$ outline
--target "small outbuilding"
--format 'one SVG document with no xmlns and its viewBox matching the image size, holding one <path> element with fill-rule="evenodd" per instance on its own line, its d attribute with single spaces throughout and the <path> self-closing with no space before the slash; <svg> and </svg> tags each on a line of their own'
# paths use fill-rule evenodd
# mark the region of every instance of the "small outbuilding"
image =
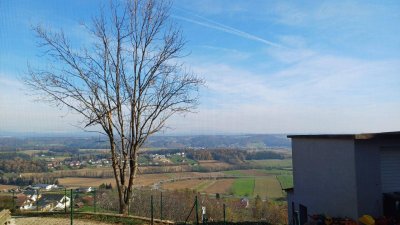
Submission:
<svg viewBox="0 0 400 225">
<path fill-rule="evenodd" d="M 288 135 L 292 140 L 293 174 L 293 188 L 287 190 L 289 223 L 302 225 L 307 222 L 309 215 L 322 214 L 334 217 L 347 217 L 356 220 L 365 214 L 375 217 L 380 217 L 384 215 L 388 217 L 400 217 L 400 132 L 388 132 L 384 133 L 319 135 Z"/>
</svg>

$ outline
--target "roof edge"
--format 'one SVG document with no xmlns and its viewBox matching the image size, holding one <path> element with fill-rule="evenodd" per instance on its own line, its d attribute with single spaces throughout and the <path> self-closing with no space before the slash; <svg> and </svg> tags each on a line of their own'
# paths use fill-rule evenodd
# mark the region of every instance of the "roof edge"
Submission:
<svg viewBox="0 0 400 225">
<path fill-rule="evenodd" d="M 395 131 L 393 132 L 370 133 L 350 134 L 320 134 L 300 135 L 287 135 L 288 138 L 297 138 L 318 139 L 348 139 L 365 140 L 369 139 L 390 138 L 400 138 L 400 131 Z"/>
</svg>

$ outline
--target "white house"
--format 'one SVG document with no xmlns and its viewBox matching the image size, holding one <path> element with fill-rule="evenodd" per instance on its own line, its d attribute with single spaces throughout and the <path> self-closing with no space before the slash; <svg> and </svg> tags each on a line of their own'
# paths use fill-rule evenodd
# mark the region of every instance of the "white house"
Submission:
<svg viewBox="0 0 400 225">
<path fill-rule="evenodd" d="M 307 215 L 324 214 L 333 217 L 348 217 L 356 220 L 363 215 L 367 214 L 375 217 L 386 216 L 400 216 L 400 195 L 395 193 L 400 191 L 400 132 L 388 132 L 386 133 L 354 134 L 322 135 L 288 135 L 292 140 L 293 171 L 294 187 L 287 190 L 288 196 L 288 211 L 290 223 L 303 225 L 307 220 Z"/>
<path fill-rule="evenodd" d="M 54 184 L 38 184 L 34 185 L 30 187 L 26 188 L 29 189 L 35 190 L 42 189 L 43 189 L 47 191 L 51 191 L 50 190 L 58 188 L 58 186 Z"/>
<path fill-rule="evenodd" d="M 66 196 L 63 196 L 60 201 L 58 201 L 54 208 L 53 208 L 49 211 L 57 211 L 64 210 L 66 206 L 67 208 L 70 207 L 70 198 Z"/>
</svg>

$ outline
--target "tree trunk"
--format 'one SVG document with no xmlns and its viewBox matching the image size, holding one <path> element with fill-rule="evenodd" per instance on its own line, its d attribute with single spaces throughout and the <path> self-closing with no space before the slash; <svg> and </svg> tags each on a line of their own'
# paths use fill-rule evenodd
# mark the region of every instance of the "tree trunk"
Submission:
<svg viewBox="0 0 400 225">
<path fill-rule="evenodd" d="M 128 215 L 128 203 L 123 200 L 125 199 L 120 199 L 120 204 L 119 213 L 124 215 Z"/>
</svg>

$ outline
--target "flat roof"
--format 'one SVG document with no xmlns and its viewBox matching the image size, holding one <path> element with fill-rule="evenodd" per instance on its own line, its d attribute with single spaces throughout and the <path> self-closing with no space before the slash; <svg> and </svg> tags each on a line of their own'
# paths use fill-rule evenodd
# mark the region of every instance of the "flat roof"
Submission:
<svg viewBox="0 0 400 225">
<path fill-rule="evenodd" d="M 400 141 L 400 131 L 394 131 L 396 132 L 391 132 L 371 133 L 351 134 L 319 134 L 299 135 L 289 135 L 286 137 L 291 138 L 298 138 L 317 139 L 355 139 L 359 140 L 374 139 L 379 139 L 383 138 L 392 139 L 399 139 Z"/>
</svg>

